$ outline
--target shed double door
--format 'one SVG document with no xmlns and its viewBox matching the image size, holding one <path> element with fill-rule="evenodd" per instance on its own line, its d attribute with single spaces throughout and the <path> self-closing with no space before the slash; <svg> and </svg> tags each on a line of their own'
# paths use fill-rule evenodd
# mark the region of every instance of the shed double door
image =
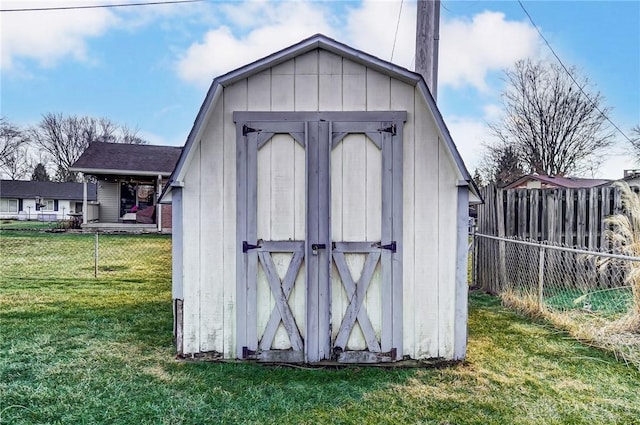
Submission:
<svg viewBox="0 0 640 425">
<path fill-rule="evenodd" d="M 404 113 L 388 112 L 384 113 L 291 113 L 236 113 L 238 150 L 237 179 L 238 183 L 237 334 L 238 358 L 277 362 L 315 362 L 325 360 L 362 363 L 394 361 L 401 357 L 402 329 L 401 231 L 402 191 L 401 178 L 402 162 L 401 131 Z"/>
</svg>

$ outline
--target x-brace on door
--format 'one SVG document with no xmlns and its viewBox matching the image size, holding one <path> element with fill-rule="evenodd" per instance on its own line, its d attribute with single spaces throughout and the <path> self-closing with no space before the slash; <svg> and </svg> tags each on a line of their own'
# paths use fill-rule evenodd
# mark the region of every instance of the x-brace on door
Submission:
<svg viewBox="0 0 640 425">
<path fill-rule="evenodd" d="M 237 247 L 237 357 L 265 361 L 312 362 L 331 360 L 342 362 L 379 362 L 400 360 L 402 351 L 402 128 L 406 112 L 336 112 L 302 113 L 238 112 L 233 115 L 237 126 Z"/>
</svg>

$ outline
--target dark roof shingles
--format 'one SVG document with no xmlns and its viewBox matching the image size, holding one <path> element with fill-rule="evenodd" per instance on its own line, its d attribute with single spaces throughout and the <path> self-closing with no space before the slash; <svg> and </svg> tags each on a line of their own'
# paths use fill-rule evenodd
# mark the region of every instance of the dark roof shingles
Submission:
<svg viewBox="0 0 640 425">
<path fill-rule="evenodd" d="M 0 180 L 0 197 L 5 198 L 28 199 L 34 199 L 38 196 L 48 199 L 67 200 L 83 200 L 83 184 L 71 182 L 47 182 L 16 180 Z M 96 185 L 92 183 L 88 183 L 88 201 L 94 201 L 97 199 L 96 194 Z"/>
<path fill-rule="evenodd" d="M 567 188 L 589 188 L 603 185 L 610 184 L 611 180 L 601 179 L 594 179 L 571 177 L 552 176 L 544 175 L 537 175 L 533 174 L 523 176 L 507 186 L 506 189 L 514 188 L 530 180 L 536 180 L 553 186 Z"/>
<path fill-rule="evenodd" d="M 169 175 L 173 170 L 180 155 L 182 148 L 173 146 L 166 146 L 93 142 L 87 148 L 76 162 L 72 165 L 71 169 L 104 170 L 109 170 L 151 172 L 158 172 Z"/>
</svg>

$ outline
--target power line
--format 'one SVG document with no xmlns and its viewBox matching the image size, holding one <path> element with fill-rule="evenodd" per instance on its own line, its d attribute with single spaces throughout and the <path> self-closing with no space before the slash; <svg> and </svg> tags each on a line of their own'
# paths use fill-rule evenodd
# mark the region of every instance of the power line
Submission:
<svg viewBox="0 0 640 425">
<path fill-rule="evenodd" d="M 140 6 L 161 5 L 168 4 L 191 3 L 207 1 L 208 0 L 168 0 L 164 1 L 144 2 L 133 3 L 119 4 L 96 5 L 74 6 L 45 7 L 37 8 L 4 9 L 0 9 L 0 12 L 26 12 L 43 11 L 66 10 L 92 9 L 105 8 L 114 8 L 123 7 Z"/>
<path fill-rule="evenodd" d="M 531 16 L 524 6 L 521 0 L 517 0 L 520 6 L 528 18 L 531 23 L 534 27 L 549 49 L 555 57 L 569 77 L 579 89 L 582 93 L 591 103 L 595 108 L 627 141 L 631 142 L 631 139 L 608 117 L 589 96 L 584 90 L 582 86 L 576 81 L 569 69 L 565 66 L 563 62 L 552 47 L 533 20 Z"/>
<path fill-rule="evenodd" d="M 395 32 L 394 40 L 393 45 L 390 62 L 394 60 L 393 59 L 397 38 L 397 34 L 398 35 L 401 16 L 403 4 L 403 0 L 401 0 L 396 29 Z"/>
</svg>

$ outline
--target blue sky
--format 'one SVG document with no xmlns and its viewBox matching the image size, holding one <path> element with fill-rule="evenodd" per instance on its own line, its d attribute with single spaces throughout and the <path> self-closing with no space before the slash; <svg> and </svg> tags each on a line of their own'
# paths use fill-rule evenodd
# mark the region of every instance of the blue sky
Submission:
<svg viewBox="0 0 640 425">
<path fill-rule="evenodd" d="M 47 112 L 105 117 L 138 130 L 140 135 L 154 144 L 182 145 L 213 78 L 319 32 L 386 60 L 402 66 L 413 70 L 416 0 L 372 1 L 210 1 L 154 6 L 32 12 L 1 12 L 0 114 L 20 126 L 34 125 Z M 491 139 L 485 123 L 500 117 L 500 94 L 503 88 L 502 70 L 525 57 L 555 60 L 517 2 L 511 1 L 442 1 L 438 104 L 470 172 L 481 164 L 482 142 Z M 576 66 L 606 98 L 606 106 L 613 108 L 610 119 L 629 136 L 631 127 L 640 124 L 640 1 L 524 1 L 523 5 L 565 64 Z M 620 133 L 596 177 L 621 178 L 623 168 L 638 168 Z M 2 9 L 132 3 L 128 0 L 2 0 Z"/>
</svg>

